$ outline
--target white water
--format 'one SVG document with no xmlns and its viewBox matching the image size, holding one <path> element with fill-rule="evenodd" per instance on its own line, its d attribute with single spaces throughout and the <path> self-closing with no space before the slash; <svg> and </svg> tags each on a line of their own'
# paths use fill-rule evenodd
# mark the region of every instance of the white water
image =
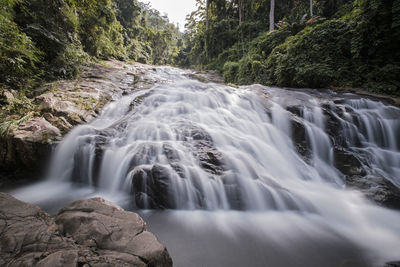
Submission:
<svg viewBox="0 0 400 267">
<path fill-rule="evenodd" d="M 211 83 L 207 84 L 186 78 L 183 71 L 161 66 L 153 78 L 164 81 L 152 89 L 135 92 L 108 105 L 99 118 L 87 125 L 79 126 L 69 133 L 55 151 L 48 178 L 42 183 L 12 191 L 17 198 L 47 207 L 54 208 L 76 198 L 100 195 L 124 206 L 151 208 L 156 207 L 174 208 L 179 211 L 161 212 L 146 212 L 142 215 L 148 219 L 150 227 L 168 247 L 177 266 L 378 266 L 386 261 L 400 260 L 400 213 L 379 207 L 369 202 L 358 192 L 345 189 L 345 177 L 334 165 L 334 144 L 340 141 L 332 139 L 327 130 L 328 117 L 326 108 L 338 122 L 337 128 L 343 140 L 342 145 L 362 159 L 367 175 L 380 175 L 400 187 L 400 110 L 374 101 L 347 96 L 338 96 L 311 91 L 297 92 L 257 85 L 237 88 Z M 310 155 L 306 158 L 298 153 L 293 142 L 292 120 L 298 121 L 304 128 Z M 199 159 L 210 154 L 216 155 L 223 163 L 216 172 L 208 170 Z M 300 107 L 297 115 L 286 110 L 292 106 Z M 162 177 L 162 184 L 157 184 L 154 177 Z"/>
</svg>

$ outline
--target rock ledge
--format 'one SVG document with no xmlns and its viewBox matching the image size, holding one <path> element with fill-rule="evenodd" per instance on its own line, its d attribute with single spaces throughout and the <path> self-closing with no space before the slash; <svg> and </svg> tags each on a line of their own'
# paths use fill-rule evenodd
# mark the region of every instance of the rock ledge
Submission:
<svg viewBox="0 0 400 267">
<path fill-rule="evenodd" d="M 0 266 L 96 266 L 158 266 L 162 267 L 172 266 L 172 261 L 167 250 L 147 228 L 145 223 L 140 216 L 135 213 L 125 211 L 101 198 L 85 199 L 76 201 L 66 206 L 56 216 L 50 216 L 37 206 L 22 202 L 5 193 L 0 193 Z"/>
</svg>

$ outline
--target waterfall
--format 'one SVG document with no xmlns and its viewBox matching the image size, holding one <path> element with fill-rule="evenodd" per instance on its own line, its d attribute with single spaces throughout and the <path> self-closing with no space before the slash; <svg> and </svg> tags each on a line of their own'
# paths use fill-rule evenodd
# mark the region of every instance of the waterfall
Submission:
<svg viewBox="0 0 400 267">
<path fill-rule="evenodd" d="M 167 67 L 157 67 L 157 73 L 151 78 L 161 81 L 153 88 L 134 92 L 107 105 L 100 116 L 91 123 L 75 127 L 55 149 L 46 183 L 85 185 L 87 190 L 106 192 L 107 196 L 129 196 L 129 202 L 137 209 L 170 209 L 190 211 L 197 210 L 220 212 L 236 211 L 265 212 L 276 225 L 279 216 L 299 225 L 303 230 L 308 229 L 307 222 L 319 229 L 334 229 L 332 236 L 342 235 L 371 252 L 376 250 L 375 244 L 380 245 L 378 261 L 384 253 L 386 259 L 395 259 L 392 247 L 400 246 L 400 217 L 398 213 L 377 206 L 369 201 L 356 190 L 358 181 L 369 184 L 377 180 L 390 182 L 394 187 L 400 188 L 400 109 L 374 100 L 359 97 L 352 94 L 340 94 L 329 91 L 279 89 L 259 85 L 243 86 L 236 88 L 221 84 L 205 83 L 187 78 L 189 72 Z M 13 193 L 24 199 L 31 197 L 25 189 Z M 374 187 L 362 189 L 370 192 L 373 199 Z M 370 232 L 371 226 L 378 232 Z M 256 215 L 255 220 L 264 221 Z M 382 217 L 391 218 L 386 222 Z M 60 194 L 61 188 L 53 196 Z"/>
<path fill-rule="evenodd" d="M 207 84 L 188 79 L 177 71 L 173 74 L 160 67 L 157 75 L 173 82 L 160 84 L 151 89 L 136 92 L 108 105 L 100 117 L 91 124 L 80 126 L 72 131 L 57 148 L 50 173 L 50 179 L 79 182 L 114 192 L 125 191 L 135 197 L 135 204 L 140 208 L 206 209 L 283 210 L 313 210 L 314 202 L 305 189 L 315 185 L 323 195 L 324 190 L 331 187 L 343 189 L 346 176 L 335 165 L 335 148 L 342 147 L 361 161 L 368 174 L 381 176 L 399 186 L 400 154 L 396 136 L 400 136 L 399 109 L 370 100 L 331 95 L 327 97 L 256 85 L 234 88 L 218 84 Z M 304 155 L 295 150 L 300 140 L 295 141 L 303 133 Z M 295 123 L 301 128 L 293 130 Z"/>
</svg>

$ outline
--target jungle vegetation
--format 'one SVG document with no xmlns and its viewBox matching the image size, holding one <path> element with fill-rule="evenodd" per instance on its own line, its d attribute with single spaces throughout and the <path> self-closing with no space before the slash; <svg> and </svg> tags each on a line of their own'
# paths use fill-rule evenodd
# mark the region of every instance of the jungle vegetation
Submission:
<svg viewBox="0 0 400 267">
<path fill-rule="evenodd" d="M 373 91 L 400 95 L 400 0 L 234 0 L 197 0 L 197 10 L 188 15 L 185 35 L 187 46 L 181 53 L 184 61 L 179 62 L 184 66 L 193 66 L 204 69 L 215 69 L 222 73 L 226 82 L 241 84 L 257 83 L 287 87 L 304 87 L 315 88 L 338 87 L 360 87 Z"/>
<path fill-rule="evenodd" d="M 282 87 L 339 88 L 363 88 L 371 91 L 390 94 L 400 94 L 400 0 L 205 0 L 197 0 L 197 9 L 187 16 L 186 32 L 182 32 L 163 15 L 149 5 L 135 0 L 0 0 L 0 87 L 16 89 L 34 87 L 46 81 L 74 77 L 79 73 L 80 66 L 101 60 L 112 58 L 152 64 L 166 64 L 192 68 L 217 70 L 222 74 L 226 82 L 238 84 L 257 83 Z"/>
<path fill-rule="evenodd" d="M 78 74 L 80 66 L 104 59 L 114 58 L 121 60 L 130 60 L 152 64 L 174 64 L 182 44 L 182 35 L 174 24 L 170 23 L 167 17 L 147 4 L 141 3 L 134 0 L 0 0 L 0 86 L 16 89 L 25 89 L 39 84 L 46 81 L 64 78 L 73 78 Z"/>
</svg>

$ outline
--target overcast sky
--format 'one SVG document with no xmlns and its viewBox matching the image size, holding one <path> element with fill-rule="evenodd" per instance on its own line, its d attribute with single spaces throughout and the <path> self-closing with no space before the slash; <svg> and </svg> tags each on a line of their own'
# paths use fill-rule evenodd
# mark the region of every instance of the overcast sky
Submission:
<svg viewBox="0 0 400 267">
<path fill-rule="evenodd" d="M 185 19 L 187 14 L 191 13 L 192 11 L 196 9 L 195 0 L 142 0 L 140 1 L 146 3 L 150 2 L 153 8 L 159 10 L 161 14 L 167 13 L 170 21 L 176 24 L 178 22 L 181 30 L 184 30 Z"/>
</svg>

